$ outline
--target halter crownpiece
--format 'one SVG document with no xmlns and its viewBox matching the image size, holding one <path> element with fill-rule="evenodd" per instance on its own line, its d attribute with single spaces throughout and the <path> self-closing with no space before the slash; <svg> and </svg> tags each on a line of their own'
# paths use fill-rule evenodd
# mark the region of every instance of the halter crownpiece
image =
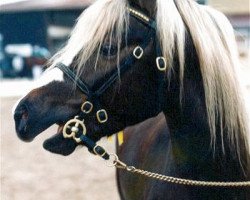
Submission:
<svg viewBox="0 0 250 200">
<path fill-rule="evenodd" d="M 127 9 L 131 15 L 133 15 L 141 19 L 141 20 L 145 20 L 143 21 L 149 22 L 150 20 L 150 18 L 140 12 L 133 8 L 129 7 L 127 7 Z"/>
</svg>

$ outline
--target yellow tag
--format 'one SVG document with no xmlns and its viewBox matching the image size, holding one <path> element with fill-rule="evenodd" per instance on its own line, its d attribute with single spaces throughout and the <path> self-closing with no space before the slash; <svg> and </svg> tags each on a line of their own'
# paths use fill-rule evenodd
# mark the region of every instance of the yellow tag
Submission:
<svg viewBox="0 0 250 200">
<path fill-rule="evenodd" d="M 109 140 L 107 141 L 112 142 L 113 140 L 113 135 L 112 135 L 106 138 Z"/>
<path fill-rule="evenodd" d="M 118 132 L 117 137 L 118 139 L 118 143 L 120 147 L 123 143 L 124 141 L 123 135 L 125 133 L 123 131 L 119 131 L 121 132 Z"/>
</svg>

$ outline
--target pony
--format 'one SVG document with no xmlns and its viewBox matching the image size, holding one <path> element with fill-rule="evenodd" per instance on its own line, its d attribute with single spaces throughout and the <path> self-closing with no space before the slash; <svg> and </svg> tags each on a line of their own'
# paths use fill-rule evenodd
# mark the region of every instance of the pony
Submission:
<svg viewBox="0 0 250 200">
<path fill-rule="evenodd" d="M 97 142 L 100 138 L 114 134 L 127 127 L 143 122 L 143 124 L 125 130 L 125 143 L 118 150 L 118 154 L 127 162 L 142 168 L 165 174 L 188 179 L 210 181 L 246 181 L 250 179 L 249 146 L 248 136 L 249 132 L 248 118 L 242 91 L 238 76 L 239 63 L 234 35 L 232 27 L 224 15 L 210 7 L 202 6 L 191 0 L 99 0 L 85 10 L 79 18 L 67 43 L 50 61 L 43 80 L 36 84 L 30 92 L 18 101 L 14 108 L 14 116 L 17 136 L 24 141 L 31 141 L 52 124 L 58 124 L 58 133 L 44 142 L 44 148 L 50 152 L 66 155 L 71 154 L 78 145 L 86 144 L 72 140 L 66 137 L 74 137 L 80 124 L 83 133 L 92 141 Z M 122 199 L 249 199 L 249 188 L 234 189 L 186 186 L 179 186 L 150 180 L 118 170 L 118 185 Z M 78 122 L 70 136 L 65 130 L 73 118 Z"/>
</svg>

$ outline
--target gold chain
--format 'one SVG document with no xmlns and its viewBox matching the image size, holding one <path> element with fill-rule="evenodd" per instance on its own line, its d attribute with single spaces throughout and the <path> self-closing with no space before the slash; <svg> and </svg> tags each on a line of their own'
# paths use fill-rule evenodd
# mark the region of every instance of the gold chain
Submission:
<svg viewBox="0 0 250 200">
<path fill-rule="evenodd" d="M 134 173 L 140 174 L 145 176 L 148 177 L 159 180 L 171 183 L 179 184 L 184 185 L 200 186 L 219 187 L 249 187 L 250 185 L 250 181 L 246 182 L 212 182 L 204 181 L 197 181 L 186 179 L 177 178 L 163 175 L 146 171 L 144 170 L 138 169 L 131 167 L 130 168 L 132 169 L 131 172 Z"/>
<path fill-rule="evenodd" d="M 116 154 L 110 154 L 111 157 L 115 157 L 114 158 L 112 166 L 114 166 L 117 168 L 122 169 L 135 174 L 139 174 L 147 177 L 163 181 L 176 184 L 185 185 L 195 186 L 210 187 L 250 187 L 250 181 L 240 182 L 224 182 L 204 181 L 198 181 L 187 179 L 178 178 L 164 175 L 147 171 L 145 170 L 138 169 L 133 166 L 128 166 L 125 163 L 121 162 Z"/>
</svg>

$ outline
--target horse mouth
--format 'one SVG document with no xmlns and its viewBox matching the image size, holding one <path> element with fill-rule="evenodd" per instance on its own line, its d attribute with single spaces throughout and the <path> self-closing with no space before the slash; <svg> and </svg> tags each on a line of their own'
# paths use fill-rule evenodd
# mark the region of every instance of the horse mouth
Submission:
<svg viewBox="0 0 250 200">
<path fill-rule="evenodd" d="M 43 123 L 36 127 L 37 121 L 33 121 L 31 116 L 29 114 L 29 107 L 23 104 L 16 109 L 14 116 L 15 123 L 17 136 L 23 141 L 27 142 L 31 142 L 38 135 L 46 129 L 51 125 L 53 124 L 53 122 L 49 123 Z M 45 149 L 53 153 L 64 155 L 64 156 L 69 155 L 74 152 L 74 151 L 77 146 L 76 142 L 72 140 L 63 138 L 63 135 L 62 130 L 63 132 L 64 123 L 58 123 L 58 128 L 57 133 L 48 139 L 44 141 L 43 145 L 44 149 Z"/>
<path fill-rule="evenodd" d="M 77 147 L 77 143 L 73 140 L 64 138 L 62 133 L 64 125 L 59 125 L 57 131 L 57 133 L 51 137 L 44 141 L 43 146 L 43 148 L 52 153 L 60 154 L 65 156 L 69 155 L 74 152 L 75 148 Z"/>
<path fill-rule="evenodd" d="M 71 154 L 72 153 L 73 153 L 77 146 L 77 143 L 73 140 L 69 139 L 65 139 L 63 136 L 63 133 L 62 133 L 64 125 L 59 125 L 57 132 L 57 133 L 48 139 L 44 141 L 43 146 L 44 149 L 52 153 L 58 154 L 66 156 Z"/>
</svg>

